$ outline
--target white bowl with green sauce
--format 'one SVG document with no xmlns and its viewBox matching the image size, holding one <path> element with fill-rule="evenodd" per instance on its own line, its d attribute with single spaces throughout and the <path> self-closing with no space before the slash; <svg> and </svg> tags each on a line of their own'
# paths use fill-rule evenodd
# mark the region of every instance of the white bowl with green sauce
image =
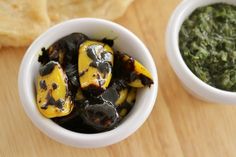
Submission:
<svg viewBox="0 0 236 157">
<path fill-rule="evenodd" d="M 236 50 L 236 46 L 233 44 L 236 43 L 236 0 L 204 0 L 206 1 L 198 0 L 193 1 L 187 0 L 183 0 L 178 6 L 173 13 L 169 22 L 166 34 L 166 46 L 168 59 L 173 69 L 185 88 L 193 95 L 203 100 L 215 103 L 230 104 L 236 104 Z"/>
</svg>

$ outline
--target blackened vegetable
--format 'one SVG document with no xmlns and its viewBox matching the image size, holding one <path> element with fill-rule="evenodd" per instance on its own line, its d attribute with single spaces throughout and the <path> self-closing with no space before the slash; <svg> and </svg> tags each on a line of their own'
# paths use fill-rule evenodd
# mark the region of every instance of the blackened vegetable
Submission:
<svg viewBox="0 0 236 157">
<path fill-rule="evenodd" d="M 78 54 L 78 50 L 80 46 L 80 44 L 87 40 L 88 38 L 87 36 L 81 33 L 73 33 L 71 34 L 66 36 L 60 39 L 53 44 L 48 48 L 47 49 L 43 48 L 42 49 L 42 55 L 39 56 L 38 61 L 43 65 L 50 61 L 50 60 L 57 61 L 61 64 L 64 69 L 67 64 L 77 64 Z"/>
<path fill-rule="evenodd" d="M 113 51 L 110 46 L 101 42 L 89 40 L 88 40 L 81 44 L 81 45 L 79 49 L 78 68 L 80 76 L 79 78 L 81 87 L 87 94 L 88 95 L 98 95 L 105 90 L 108 86 L 111 80 L 112 76 L 112 69 L 114 57 L 113 56 Z"/>
<path fill-rule="evenodd" d="M 46 64 L 40 68 L 40 73 L 37 77 L 37 86 L 36 84 L 37 95 L 36 100 L 37 98 L 37 105 L 39 110 L 45 117 L 50 118 L 59 117 L 67 115 L 72 111 L 74 105 L 71 101 L 71 97 L 69 96 L 68 95 L 68 89 L 67 78 L 62 69 L 59 63 L 58 63 L 54 61 L 51 61 Z"/>
<path fill-rule="evenodd" d="M 79 101 L 77 101 L 74 109 L 70 115 L 63 117 L 52 119 L 60 125 L 72 131 L 77 130 L 88 133 L 99 132 L 112 129 L 117 126 L 121 118 L 120 113 L 121 113 L 123 117 L 129 112 L 133 105 L 136 93 L 132 92 L 128 92 L 131 93 L 125 99 L 118 107 L 116 104 L 117 100 L 124 95 L 120 95 L 120 91 L 128 88 L 128 86 L 124 80 L 114 80 L 109 88 L 103 92 L 100 96 L 96 97 L 90 97 L 89 99 L 79 98 L 78 97 Z M 75 127 L 73 122 L 78 122 Z M 84 130 L 85 127 L 88 131 Z M 82 96 L 77 96 L 80 97 Z"/>
<path fill-rule="evenodd" d="M 119 119 L 119 115 L 114 105 L 109 101 L 103 100 L 105 99 L 101 99 L 99 100 L 93 101 L 89 100 L 85 101 L 84 107 L 81 111 L 81 116 L 85 123 L 92 127 L 93 128 L 98 131 L 110 130 L 110 129 L 114 128 L 117 123 Z"/>
<path fill-rule="evenodd" d="M 149 86 L 154 83 L 153 82 L 151 74 L 143 65 L 136 60 L 130 56 L 124 53 L 118 52 L 117 52 L 114 54 L 115 58 L 114 69 L 114 73 L 115 77 L 122 79 L 123 79 L 128 82 L 129 85 L 133 87 L 137 87 L 138 88 L 146 86 Z"/>
<path fill-rule="evenodd" d="M 38 61 L 43 65 L 47 63 L 52 60 L 53 61 L 58 61 L 66 73 L 68 80 L 69 93 L 72 97 L 74 96 L 76 92 L 78 87 L 80 86 L 79 82 L 78 69 L 78 51 L 80 46 L 84 41 L 88 39 L 89 38 L 85 35 L 81 33 L 73 33 L 60 39 L 50 46 L 48 49 L 42 48 L 42 55 L 39 56 Z"/>
<path fill-rule="evenodd" d="M 87 39 L 88 37 L 80 33 L 74 33 L 60 39 L 54 43 L 47 49 L 42 48 L 42 53 L 39 57 L 38 60 L 42 65 L 39 71 L 40 75 L 37 87 L 37 102 L 43 115 L 51 119 L 59 125 L 69 130 L 82 133 L 97 133 L 110 130 L 116 127 L 120 122 L 129 112 L 134 105 L 136 94 L 136 87 L 150 86 L 153 82 L 150 73 L 137 61 L 128 55 L 114 52 L 111 47 L 114 43 L 114 41 L 106 38 L 100 41 Z M 116 55 L 116 65 L 114 68 L 114 54 Z"/>
<path fill-rule="evenodd" d="M 111 48 L 114 44 L 114 40 L 111 39 L 103 38 L 101 42 L 106 44 L 110 46 Z"/>
</svg>

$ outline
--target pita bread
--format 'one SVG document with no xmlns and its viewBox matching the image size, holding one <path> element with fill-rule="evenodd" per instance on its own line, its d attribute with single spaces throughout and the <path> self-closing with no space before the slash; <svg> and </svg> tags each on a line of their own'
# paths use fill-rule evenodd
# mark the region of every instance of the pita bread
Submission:
<svg viewBox="0 0 236 157">
<path fill-rule="evenodd" d="M 50 23 L 49 17 L 48 17 L 47 13 L 47 9 L 46 0 L 38 0 L 34 1 L 30 0 L 3 0 L 5 1 L 0 1 L 0 22 L 1 20 L 0 29 L 0 46 L 23 46 L 27 45 L 41 33 L 47 28 L 49 27 Z"/>
<path fill-rule="evenodd" d="M 53 23 L 57 23 L 65 20 L 73 18 L 86 17 L 94 17 L 108 19 L 113 20 L 122 16 L 127 8 L 131 3 L 134 0 L 61 0 L 56 2 L 53 0 L 48 0 L 48 13 L 50 18 Z"/>
<path fill-rule="evenodd" d="M 29 45 L 35 38 L 49 27 L 49 26 L 62 21 L 73 18 L 86 17 L 94 17 L 108 19 L 113 20 L 123 15 L 123 14 L 129 5 L 134 0 L 57 0 L 59 1 L 51 0 L 13 0 L 0 0 L 0 22 L 1 20 L 0 29 L 0 46 L 12 46 L 16 47 Z"/>
</svg>

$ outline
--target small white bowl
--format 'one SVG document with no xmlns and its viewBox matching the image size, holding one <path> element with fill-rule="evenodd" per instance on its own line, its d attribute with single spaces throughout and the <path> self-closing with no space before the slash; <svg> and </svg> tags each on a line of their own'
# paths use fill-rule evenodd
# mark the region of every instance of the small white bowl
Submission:
<svg viewBox="0 0 236 157">
<path fill-rule="evenodd" d="M 158 81 L 156 68 L 151 55 L 145 46 L 135 35 L 125 28 L 115 23 L 101 19 L 87 18 L 82 18 L 80 19 L 76 19 L 64 22 L 51 28 L 36 39 L 27 50 L 21 64 L 19 72 L 18 85 L 20 98 L 25 111 L 34 124 L 44 133 L 53 139 L 61 143 L 77 147 L 90 148 L 100 147 L 110 145 L 120 141 L 126 138 L 137 130 L 142 125 L 149 115 L 155 103 L 158 87 Z M 131 111 L 117 128 L 103 133 L 92 134 L 76 133 L 61 127 L 49 119 L 42 116 L 38 110 L 35 99 L 36 98 L 35 93 L 34 81 L 39 71 L 39 64 L 37 60 L 39 54 L 42 47 L 47 47 L 59 39 L 74 32 L 81 32 L 93 39 L 102 39 L 103 37 L 114 39 L 114 48 L 122 52 L 126 52 L 141 62 L 151 73 L 155 83 L 149 88 L 145 88 L 138 90 L 135 105 Z"/>
<path fill-rule="evenodd" d="M 183 0 L 178 6 L 173 13 L 171 18 L 169 22 L 166 34 L 166 45 L 167 55 L 170 63 L 176 74 L 181 81 L 185 88 L 193 95 L 203 100 L 216 103 L 231 104 L 236 104 L 236 92 L 231 92 L 218 89 L 211 86 L 205 83 L 195 76 L 187 66 L 184 61 L 182 57 L 180 52 L 178 42 L 179 44 L 179 32 L 182 25 L 184 21 L 193 11 L 199 7 L 208 5 L 210 4 L 224 2 L 230 4 L 236 5 L 236 0 Z"/>
</svg>

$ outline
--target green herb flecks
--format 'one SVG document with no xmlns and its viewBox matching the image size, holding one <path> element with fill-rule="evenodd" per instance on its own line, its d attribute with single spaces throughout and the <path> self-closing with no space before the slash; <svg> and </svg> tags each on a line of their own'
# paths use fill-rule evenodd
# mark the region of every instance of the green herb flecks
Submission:
<svg viewBox="0 0 236 157">
<path fill-rule="evenodd" d="M 220 3 L 207 6 L 196 9 L 184 22 L 181 28 L 179 35 L 179 45 L 182 56 L 187 65 L 194 74 L 203 81 L 212 86 L 221 89 L 229 91 L 236 91 L 236 7 L 228 4 Z"/>
</svg>

